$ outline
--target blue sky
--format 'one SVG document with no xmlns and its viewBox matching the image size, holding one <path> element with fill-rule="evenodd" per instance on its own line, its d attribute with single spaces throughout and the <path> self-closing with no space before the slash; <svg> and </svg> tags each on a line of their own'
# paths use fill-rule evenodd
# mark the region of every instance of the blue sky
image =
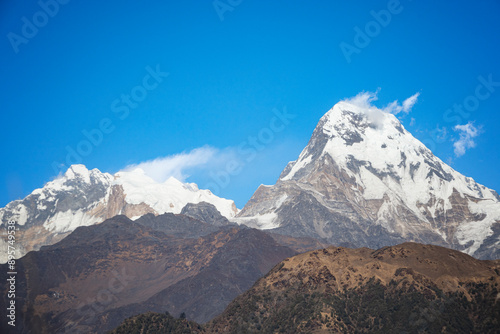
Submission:
<svg viewBox="0 0 500 334">
<path fill-rule="evenodd" d="M 0 84 L 2 162 L 0 166 L 0 206 L 25 196 L 57 175 L 58 167 L 77 159 L 67 159 L 68 151 L 80 149 L 79 161 L 89 167 L 112 173 L 131 165 L 159 158 L 168 171 L 202 187 L 211 187 L 218 195 L 235 200 L 238 207 L 242 207 L 260 184 L 273 184 L 288 161 L 295 160 L 307 142 L 320 117 L 338 101 L 364 91 L 379 91 L 376 105 L 383 106 L 396 99 L 401 102 L 416 93 L 421 93 L 410 113 L 400 115 L 405 127 L 458 171 L 495 190 L 500 190 L 499 170 L 500 82 L 500 2 L 491 0 L 442 2 L 401 0 L 398 5 L 396 1 L 251 1 L 247 0 L 193 1 L 61 1 L 7 1 L 0 2 Z M 241 163 L 227 178 L 219 174 L 227 170 L 228 157 Z M 94 143 L 87 147 L 85 133 L 94 135 Z M 276 122 L 283 113 L 293 115 L 283 123 Z M 462 134 L 461 148 L 456 148 Z"/>
</svg>

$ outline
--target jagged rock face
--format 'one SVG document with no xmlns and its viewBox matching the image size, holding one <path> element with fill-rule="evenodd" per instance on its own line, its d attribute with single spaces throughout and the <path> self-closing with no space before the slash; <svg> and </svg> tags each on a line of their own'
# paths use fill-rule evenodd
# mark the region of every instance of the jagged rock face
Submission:
<svg viewBox="0 0 500 334">
<path fill-rule="evenodd" d="M 116 215 L 122 214 L 134 219 L 149 213 L 156 215 L 168 212 L 179 213 L 186 204 L 192 202 L 196 203 L 203 201 L 211 203 L 223 214 L 229 217 L 234 216 L 237 212 L 234 202 L 215 196 L 208 190 L 201 190 L 194 184 L 183 183 L 175 179 L 171 178 L 164 183 L 157 183 L 148 177 L 140 170 L 129 172 L 120 172 L 113 175 L 94 169 L 89 171 L 84 165 L 72 165 L 64 175 L 48 183 L 42 188 L 34 191 L 24 199 L 11 202 L 5 207 L 0 209 L 0 225 L 6 224 L 11 220 L 15 220 L 19 229 L 16 233 L 16 239 L 17 259 L 32 250 L 37 250 L 44 245 L 49 245 L 61 240 L 78 227 L 96 224 Z M 7 252 L 0 252 L 0 263 L 5 263 L 7 259 Z M 7 248 L 4 235 L 0 241 L 0 248 Z"/>
<path fill-rule="evenodd" d="M 395 116 L 373 108 L 368 110 L 344 101 L 337 104 L 321 118 L 309 142 L 296 161 L 290 162 L 285 168 L 274 186 L 260 186 L 237 217 L 237 221 L 255 227 L 267 229 L 286 235 L 316 237 L 337 245 L 377 248 L 386 245 L 392 245 L 405 241 L 428 243 L 450 247 L 481 258 L 491 258 L 498 257 L 500 246 L 500 199 L 497 193 L 460 174 L 444 163 L 404 128 Z"/>
<path fill-rule="evenodd" d="M 230 224 L 229 220 L 226 217 L 222 216 L 215 206 L 209 203 L 205 202 L 198 203 L 189 203 L 181 210 L 181 214 L 194 218 L 212 225 L 221 226 Z"/>
</svg>

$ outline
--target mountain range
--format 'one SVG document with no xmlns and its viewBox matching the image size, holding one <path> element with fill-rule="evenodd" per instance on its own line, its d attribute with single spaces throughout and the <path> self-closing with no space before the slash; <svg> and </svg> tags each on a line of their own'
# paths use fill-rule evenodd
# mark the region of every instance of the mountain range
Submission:
<svg viewBox="0 0 500 334">
<path fill-rule="evenodd" d="M 96 224 L 117 215 L 124 215 L 134 220 L 146 214 L 180 213 L 186 204 L 205 202 L 215 205 L 218 211 L 227 217 L 233 217 L 238 211 L 233 201 L 217 197 L 208 190 L 200 190 L 195 183 L 183 183 L 172 177 L 162 183 L 158 183 L 149 177 L 140 169 L 113 174 L 103 173 L 96 169 L 88 170 L 84 165 L 72 165 L 63 175 L 48 183 L 42 188 L 35 190 L 24 199 L 11 202 L 4 207 L 0 209 L 0 217 L 1 223 L 6 225 L 8 221 L 14 220 L 19 230 L 16 234 L 17 258 L 32 250 L 38 250 L 41 246 L 53 244 L 67 236 L 78 227 Z M 5 263 L 7 259 L 7 252 L 1 252 L 0 257 L 0 263 Z M 0 241 L 0 247 L 8 248 L 3 237 Z"/>
<path fill-rule="evenodd" d="M 17 220 L 20 229 L 18 241 L 18 256 L 61 240 L 77 227 L 96 224 L 121 213 L 134 220 L 145 214 L 179 213 L 189 203 L 207 202 L 214 205 L 223 216 L 237 223 L 287 236 L 315 238 L 324 243 L 343 246 L 377 248 L 409 241 L 434 244 L 456 249 L 481 259 L 494 259 L 500 257 L 500 197 L 496 192 L 459 173 L 442 161 L 407 131 L 393 114 L 349 100 L 345 100 L 338 103 L 321 118 L 308 143 L 296 161 L 291 161 L 284 169 L 274 186 L 261 185 L 240 212 L 232 201 L 217 197 L 208 190 L 201 190 L 193 183 L 183 183 L 172 177 L 163 183 L 156 183 L 140 169 L 117 173 L 113 175 L 94 169 L 89 171 L 82 165 L 74 165 L 63 175 L 34 191 L 24 199 L 15 201 L 0 209 L 2 225 L 11 219 Z M 2 254 L 0 262 L 6 262 L 6 255 Z"/>
<path fill-rule="evenodd" d="M 102 333 L 117 327 L 114 333 L 154 333 L 159 330 L 188 333 L 245 332 L 389 332 L 494 332 L 499 325 L 500 241 L 500 197 L 496 192 L 459 173 L 442 161 L 407 131 L 394 115 L 352 100 L 345 100 L 338 103 L 321 118 L 308 143 L 296 160 L 288 163 L 274 185 L 261 185 L 240 211 L 232 201 L 172 178 L 159 184 L 138 168 L 111 174 L 74 164 L 63 174 L 21 200 L 13 201 L 0 210 L 0 226 L 16 221 L 17 272 L 16 297 L 19 333 Z M 0 264 L 0 307 L 7 306 L 7 267 Z M 0 262 L 6 263 L 8 252 L 1 252 Z M 3 321 L 0 328 L 4 333 L 11 329 Z M 0 247 L 7 248 L 4 230 Z"/>
</svg>

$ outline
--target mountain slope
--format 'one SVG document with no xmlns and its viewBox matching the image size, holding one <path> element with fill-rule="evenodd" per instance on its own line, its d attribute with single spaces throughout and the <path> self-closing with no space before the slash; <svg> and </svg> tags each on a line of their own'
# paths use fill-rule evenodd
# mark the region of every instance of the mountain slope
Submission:
<svg viewBox="0 0 500 334">
<path fill-rule="evenodd" d="M 133 222 L 125 216 L 116 216 L 100 224 L 80 227 L 58 243 L 31 252 L 17 261 L 16 306 L 16 330 L 20 333 L 101 333 L 113 328 L 126 318 L 139 313 L 150 311 L 163 312 L 168 311 L 176 315 L 185 312 L 189 319 L 205 322 L 222 312 L 229 302 L 247 289 L 281 260 L 297 253 L 291 249 L 280 245 L 262 231 L 243 227 L 226 226 L 216 227 L 186 216 L 169 213 L 155 217 L 149 214 Z M 8 300 L 6 291 L 7 265 L 0 265 L 0 307 L 6 307 Z M 10 332 L 6 322 L 1 322 L 0 332 Z"/>
<path fill-rule="evenodd" d="M 229 217 L 234 216 L 237 212 L 234 202 L 215 196 L 208 190 L 199 190 L 195 183 L 186 184 L 172 178 L 163 183 L 157 183 L 146 175 L 139 169 L 129 172 L 119 172 L 114 175 L 103 173 L 96 169 L 88 170 L 84 165 L 72 165 L 64 175 L 48 183 L 42 188 L 34 191 L 24 199 L 11 202 L 5 207 L 0 209 L 0 225 L 5 224 L 11 220 L 16 221 L 19 228 L 16 237 L 17 257 L 21 257 L 29 251 L 38 249 L 42 246 L 52 244 L 62 239 L 78 227 L 92 225 L 119 214 L 135 219 L 147 213 L 160 214 L 167 212 L 180 213 L 185 204 L 192 203 L 207 202 L 214 205 L 220 213 Z M 0 257 L 0 263 L 5 263 L 7 259 L 7 252 L 1 252 Z M 0 247 L 7 248 L 3 237 L 0 241 Z"/>
<path fill-rule="evenodd" d="M 273 332 L 300 333 L 328 333 L 332 332 L 363 333 L 496 333 L 500 325 L 500 261 L 480 261 L 460 252 L 440 247 L 413 243 L 407 243 L 386 248 L 375 251 L 365 248 L 351 249 L 333 247 L 301 254 L 283 261 L 245 293 L 234 300 L 223 313 L 207 326 L 207 332 L 239 333 L 243 329 L 246 333 Z"/>
<path fill-rule="evenodd" d="M 140 327 L 142 333 L 155 333 L 156 327 L 174 327 L 184 325 L 187 333 L 418 333 L 497 333 L 500 325 L 500 260 L 492 261 L 478 260 L 461 252 L 437 246 L 408 243 L 398 245 L 374 250 L 363 248 L 353 249 L 334 247 L 304 253 L 286 259 L 276 266 L 250 289 L 231 302 L 223 313 L 208 323 L 200 327 L 166 315 L 150 313 L 130 318 L 111 333 L 124 333 Z"/>
<path fill-rule="evenodd" d="M 444 163 L 406 130 L 395 116 L 371 106 L 347 100 L 338 103 L 321 118 L 309 142 L 296 161 L 290 162 L 282 172 L 276 184 L 272 186 L 260 186 L 235 219 L 241 223 L 287 235 L 316 237 L 337 245 L 377 248 L 406 241 L 429 243 L 450 247 L 481 258 L 500 258 L 500 198 L 496 192 L 459 173 Z"/>
<path fill-rule="evenodd" d="M 209 203 L 205 202 L 198 203 L 189 203 L 185 205 L 180 213 L 194 218 L 212 225 L 221 226 L 230 224 L 229 220 L 225 217 L 220 214 L 216 207 Z"/>
</svg>

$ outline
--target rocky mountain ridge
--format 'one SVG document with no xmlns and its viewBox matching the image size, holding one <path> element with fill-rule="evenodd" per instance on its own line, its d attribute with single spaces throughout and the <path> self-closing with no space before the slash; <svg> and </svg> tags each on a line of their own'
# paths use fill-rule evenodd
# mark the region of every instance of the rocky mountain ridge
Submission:
<svg viewBox="0 0 500 334">
<path fill-rule="evenodd" d="M 15 220 L 19 230 L 16 234 L 16 245 L 18 258 L 30 251 L 39 249 L 42 245 L 49 245 L 61 240 L 78 227 L 93 225 L 117 215 L 124 215 L 132 219 L 136 219 L 148 213 L 156 215 L 168 212 L 179 214 L 186 204 L 205 202 L 213 204 L 219 212 L 228 217 L 234 216 L 238 211 L 233 201 L 217 197 L 208 190 L 201 190 L 193 183 L 183 183 L 172 177 L 163 183 L 158 183 L 144 174 L 142 170 L 138 169 L 128 172 L 119 172 L 114 175 L 103 173 L 96 169 L 88 170 L 84 165 L 72 165 L 65 174 L 48 183 L 42 188 L 35 190 L 23 200 L 17 200 L 7 204 L 5 208 L 0 208 L 0 226 L 11 220 Z M 1 252 L 0 257 L 0 263 L 5 263 L 7 259 L 7 252 Z M 0 240 L 0 247 L 6 248 L 5 237 Z"/>
</svg>

